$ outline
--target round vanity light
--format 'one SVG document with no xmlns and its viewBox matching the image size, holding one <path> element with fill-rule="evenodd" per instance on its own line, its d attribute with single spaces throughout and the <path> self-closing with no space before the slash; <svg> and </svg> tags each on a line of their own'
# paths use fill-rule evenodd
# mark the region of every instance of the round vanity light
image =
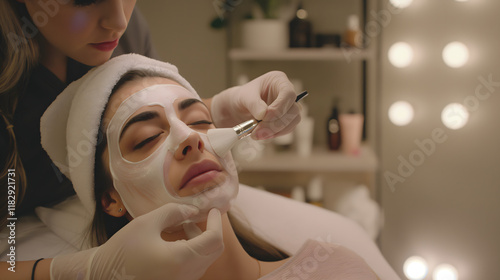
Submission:
<svg viewBox="0 0 500 280">
<path fill-rule="evenodd" d="M 434 270 L 433 275 L 433 280 L 457 280 L 458 278 L 458 273 L 457 269 L 453 266 L 448 264 L 442 264 L 437 266 Z"/>
<path fill-rule="evenodd" d="M 395 125 L 399 126 L 403 126 L 407 125 L 413 120 L 414 116 L 414 110 L 411 104 L 405 101 L 397 101 L 390 106 L 388 113 L 390 121 Z"/>
<path fill-rule="evenodd" d="M 390 2 L 394 7 L 402 9 L 407 7 L 414 1 L 412 0 L 390 0 Z"/>
<path fill-rule="evenodd" d="M 413 50 L 411 46 L 407 43 L 405 42 L 397 42 L 391 46 L 388 52 L 388 56 L 390 63 L 396 67 L 401 68 L 402 68 L 406 67 L 410 65 L 413 59 Z"/>
<path fill-rule="evenodd" d="M 457 103 L 451 103 L 446 106 L 443 110 L 441 116 L 442 121 L 447 128 L 456 130 L 461 128 L 465 126 L 468 122 L 469 114 L 467 109 L 464 105 Z"/>
<path fill-rule="evenodd" d="M 403 267 L 404 273 L 407 278 L 411 280 L 419 280 L 424 279 L 427 274 L 428 270 L 428 266 L 426 260 L 421 257 L 417 256 L 413 256 L 408 258 L 405 262 Z"/>
<path fill-rule="evenodd" d="M 457 68 L 461 67 L 466 64 L 469 58 L 469 51 L 466 45 L 460 42 L 454 42 L 447 44 L 443 50 L 442 55 L 444 61 L 448 66 L 453 68 Z"/>
</svg>

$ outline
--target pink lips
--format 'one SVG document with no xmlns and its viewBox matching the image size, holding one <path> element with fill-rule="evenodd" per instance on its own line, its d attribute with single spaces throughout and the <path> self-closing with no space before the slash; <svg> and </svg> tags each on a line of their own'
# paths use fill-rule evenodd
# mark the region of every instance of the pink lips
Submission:
<svg viewBox="0 0 500 280">
<path fill-rule="evenodd" d="M 179 190 L 183 189 L 189 185 L 193 186 L 205 183 L 210 181 L 216 178 L 221 171 L 220 166 L 216 163 L 210 160 L 205 160 L 192 166 L 191 166 L 183 177 L 181 181 Z"/>
<path fill-rule="evenodd" d="M 106 42 L 98 43 L 91 43 L 90 45 L 95 48 L 101 51 L 110 51 L 114 49 L 118 44 L 118 39 L 114 39 L 116 40 Z"/>
</svg>

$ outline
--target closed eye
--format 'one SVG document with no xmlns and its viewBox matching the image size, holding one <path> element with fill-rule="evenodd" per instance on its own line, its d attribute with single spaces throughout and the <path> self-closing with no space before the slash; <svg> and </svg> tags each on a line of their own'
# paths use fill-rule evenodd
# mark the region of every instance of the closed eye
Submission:
<svg viewBox="0 0 500 280">
<path fill-rule="evenodd" d="M 157 134 L 147 138 L 139 143 L 135 146 L 134 145 L 133 150 L 137 150 L 140 149 L 146 145 L 154 140 L 162 134 L 164 132 L 161 132 Z"/>
<path fill-rule="evenodd" d="M 84 7 L 92 5 L 97 3 L 99 1 L 97 0 L 74 0 L 74 6 L 79 7 Z"/>
<path fill-rule="evenodd" d="M 201 121 L 197 121 L 189 124 L 188 125 L 192 126 L 204 124 L 208 125 L 212 125 L 213 123 L 213 122 L 206 120 L 199 120 Z"/>
</svg>

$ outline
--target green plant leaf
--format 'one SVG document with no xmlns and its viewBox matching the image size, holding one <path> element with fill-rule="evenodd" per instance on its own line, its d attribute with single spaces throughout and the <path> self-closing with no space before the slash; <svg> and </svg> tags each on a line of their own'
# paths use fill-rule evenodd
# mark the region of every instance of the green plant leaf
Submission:
<svg viewBox="0 0 500 280">
<path fill-rule="evenodd" d="M 272 19 L 277 18 L 277 12 L 279 8 L 280 4 L 280 0 L 255 0 L 255 1 L 261 9 L 263 12 L 265 18 Z"/>
</svg>

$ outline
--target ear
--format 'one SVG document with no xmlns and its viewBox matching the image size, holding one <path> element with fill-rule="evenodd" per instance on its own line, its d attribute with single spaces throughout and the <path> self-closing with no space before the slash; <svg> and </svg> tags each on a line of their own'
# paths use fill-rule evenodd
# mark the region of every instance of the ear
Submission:
<svg viewBox="0 0 500 280">
<path fill-rule="evenodd" d="M 103 210 L 109 215 L 116 217 L 120 217 L 124 216 L 127 212 L 122 201 L 120 196 L 117 191 L 113 188 L 110 190 L 105 192 L 101 198 L 101 202 Z"/>
</svg>

